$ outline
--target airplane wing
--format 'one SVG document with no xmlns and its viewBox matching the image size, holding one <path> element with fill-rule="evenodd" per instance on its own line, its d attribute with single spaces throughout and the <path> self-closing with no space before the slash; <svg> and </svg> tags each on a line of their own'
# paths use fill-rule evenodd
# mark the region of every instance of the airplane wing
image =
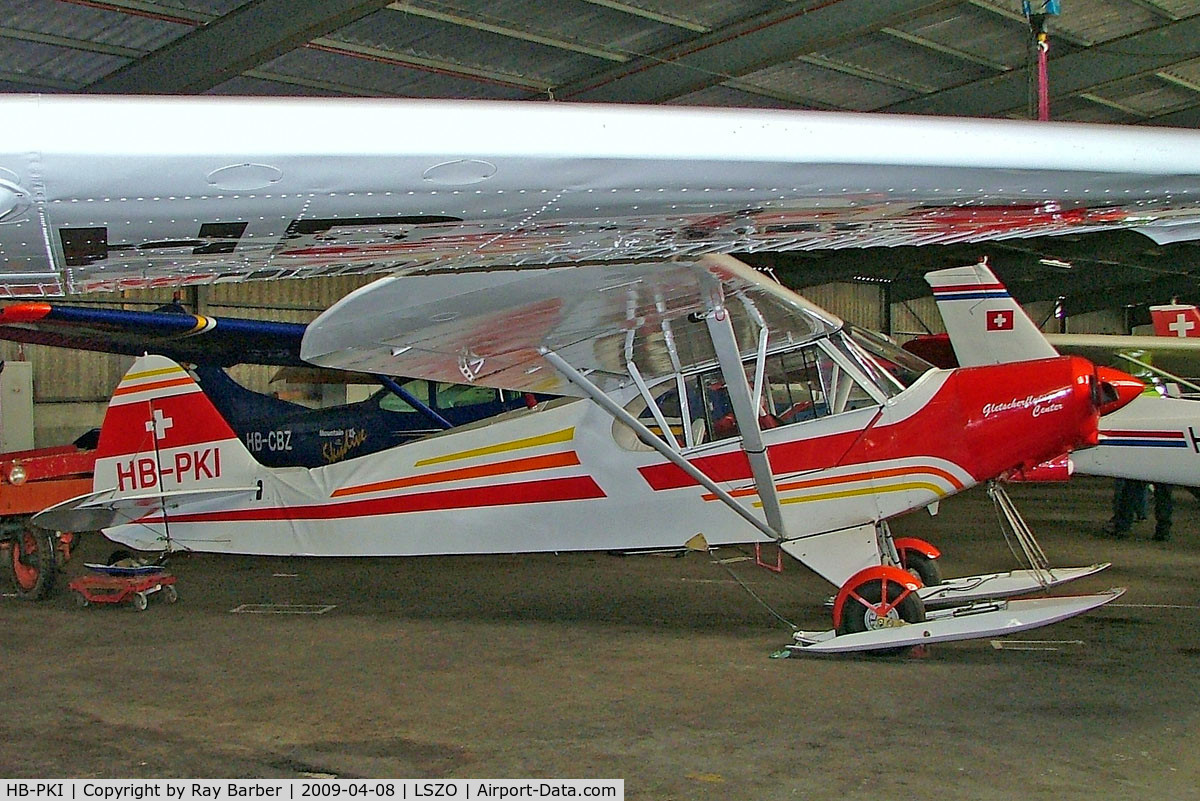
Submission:
<svg viewBox="0 0 1200 801">
<path fill-rule="evenodd" d="M 290 366 L 300 366 L 299 345 L 306 325 L 246 319 L 196 315 L 170 307 L 153 311 L 133 311 L 24 302 L 0 308 L 0 339 L 36 344 L 137 356 L 149 352 L 159 353 L 177 361 L 227 366 L 244 363 Z"/>
<path fill-rule="evenodd" d="M 49 96 L 3 95 L 0 112 L 9 123 L 0 132 L 0 292 L 19 296 L 339 274 L 697 257 L 704 253 L 932 244 L 1122 228 L 1141 230 L 1161 242 L 1200 238 L 1200 130 L 796 111 L 514 102 L 290 98 Z"/>
<path fill-rule="evenodd" d="M 1200 376 L 1200 339 L 1171 338 L 1159 336 L 1130 336 L 1087 334 L 1047 334 L 1046 338 L 1059 352 L 1083 356 L 1097 364 L 1107 364 L 1135 374 L 1139 372 L 1135 363 L 1122 357 L 1122 353 L 1171 374 L 1186 377 Z"/>
<path fill-rule="evenodd" d="M 764 321 L 771 335 L 768 346 L 805 341 L 840 328 L 842 321 L 731 257 L 710 255 L 692 263 L 683 261 L 562 266 L 528 266 L 510 269 L 444 269 L 379 280 L 346 296 L 308 326 L 300 356 L 319 366 L 361 371 L 413 375 L 454 383 L 467 382 L 531 392 L 578 396 L 579 390 L 544 363 L 543 348 L 557 352 L 606 392 L 633 383 L 629 362 L 646 381 L 715 360 L 712 341 L 699 314 L 706 312 L 706 298 L 719 297 L 727 310 L 740 343 L 755 344 Z"/>
<path fill-rule="evenodd" d="M 1135 363 L 1121 357 L 1125 354 L 1173 375 L 1192 377 L 1200 375 L 1200 339 L 1173 338 L 1141 335 L 1071 334 L 1045 334 L 1045 339 L 1060 353 L 1082 356 L 1096 364 L 1103 364 L 1134 373 L 1139 372 Z M 940 367 L 959 366 L 947 334 L 934 334 L 918 337 L 904 344 L 905 349 Z"/>
</svg>

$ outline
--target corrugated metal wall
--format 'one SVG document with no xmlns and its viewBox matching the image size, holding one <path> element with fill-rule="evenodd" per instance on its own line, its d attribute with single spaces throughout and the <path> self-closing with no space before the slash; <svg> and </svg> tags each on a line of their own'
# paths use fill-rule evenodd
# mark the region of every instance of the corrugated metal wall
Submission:
<svg viewBox="0 0 1200 801">
<path fill-rule="evenodd" d="M 847 321 L 855 325 L 879 331 L 883 327 L 884 321 L 882 312 L 883 290 L 880 285 L 855 283 L 836 282 L 804 288 L 798 291 L 807 299 Z"/>
</svg>

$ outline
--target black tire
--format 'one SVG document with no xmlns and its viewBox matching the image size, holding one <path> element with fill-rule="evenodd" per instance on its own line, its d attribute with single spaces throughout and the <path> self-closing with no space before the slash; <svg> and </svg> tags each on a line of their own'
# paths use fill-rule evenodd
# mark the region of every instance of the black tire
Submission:
<svg viewBox="0 0 1200 801">
<path fill-rule="evenodd" d="M 883 627 L 877 623 L 874 610 L 866 606 L 851 595 L 846 601 L 842 611 L 841 621 L 837 631 L 838 635 L 857 633 Z M 899 583 L 889 580 L 887 584 L 889 602 L 894 603 L 902 594 L 908 593 L 894 609 L 895 616 L 907 623 L 919 623 L 925 621 L 925 610 L 924 603 L 916 592 L 909 591 Z M 879 605 L 882 597 L 881 581 L 877 579 L 869 579 L 856 587 L 855 592 L 872 607 Z"/>
<path fill-rule="evenodd" d="M 929 587 L 942 584 L 944 580 L 939 561 L 931 558 L 918 551 L 907 549 L 901 555 L 901 560 L 906 569 L 920 579 L 923 586 Z"/>
<path fill-rule="evenodd" d="M 50 532 L 30 527 L 19 532 L 12 542 L 7 566 L 17 597 L 26 600 L 42 600 L 49 596 L 56 587 L 58 575 L 54 534 Z"/>
</svg>

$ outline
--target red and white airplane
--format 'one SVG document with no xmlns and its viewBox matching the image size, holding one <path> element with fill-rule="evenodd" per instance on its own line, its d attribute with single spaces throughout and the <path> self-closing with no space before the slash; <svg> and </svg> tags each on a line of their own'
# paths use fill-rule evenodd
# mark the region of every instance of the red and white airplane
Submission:
<svg viewBox="0 0 1200 801">
<path fill-rule="evenodd" d="M 1200 487 L 1200 406 L 1196 400 L 1166 397 L 1150 388 L 1119 409 L 1106 413 L 1101 421 L 1098 446 L 1072 452 L 1069 469 L 1085 474 Z M 931 285 L 959 365 L 970 366 L 1004 364 L 1051 357 L 1059 352 L 1024 312 L 986 264 L 930 272 L 925 278 Z M 1156 332 L 1179 336 L 1188 334 L 1187 321 L 1200 318 L 1194 306 L 1174 305 L 1151 307 Z M 1111 337 L 1103 335 L 1073 335 L 1073 342 L 1100 349 L 1117 339 L 1120 348 L 1143 352 L 1155 349 L 1148 337 Z M 1131 347 L 1129 340 L 1143 340 L 1139 347 Z"/>
<path fill-rule="evenodd" d="M 588 398 L 593 402 L 560 401 L 374 455 L 312 470 L 258 468 L 173 363 L 141 359 L 118 389 L 105 425 L 93 494 L 43 516 L 47 525 L 106 525 L 111 536 L 146 547 L 242 552 L 352 555 L 677 547 L 701 532 L 710 544 L 772 541 L 838 586 L 834 631 L 797 636 L 803 652 L 887 647 L 1008 632 L 1053 621 L 1113 599 L 1114 593 L 966 606 L 924 617 L 921 598 L 936 599 L 901 563 L 885 520 L 997 475 L 1094 440 L 1102 381 L 1085 361 L 1056 356 L 1031 364 L 920 372 L 899 383 L 848 337 L 839 320 L 718 253 L 969 241 L 1122 227 L 1140 230 L 1162 242 L 1200 237 L 1200 134 L 1192 131 L 753 110 L 478 102 L 7 96 L 0 103 L 9 124 L 0 134 L 0 284 L 12 295 L 356 273 L 388 275 L 336 303 L 308 328 L 301 355 L 315 364 Z M 1060 580 L 1016 572 L 944 587 L 966 605 L 976 585 L 1006 596 Z"/>
<path fill-rule="evenodd" d="M 928 587 L 900 566 L 899 550 L 932 551 L 926 543 L 893 543 L 884 522 L 999 474 L 1095 441 L 1097 379 L 1091 364 L 1076 357 L 1053 357 L 1037 363 L 950 371 L 916 368 L 899 380 L 845 333 L 840 321 L 726 255 L 694 261 L 419 275 L 370 285 L 334 305 L 304 346 L 319 364 L 349 335 L 361 342 L 362 329 L 400 314 L 407 341 L 438 343 L 417 357 L 425 373 L 487 379 L 511 387 L 586 396 L 595 404 L 568 397 L 382 452 L 315 469 L 260 467 L 181 367 L 158 355 L 139 358 L 114 393 L 99 439 L 93 493 L 42 513 L 36 522 L 55 528 L 104 528 L 110 538 L 143 550 L 182 549 L 231 553 L 353 556 L 676 548 L 700 534 L 709 545 L 772 542 L 838 586 L 832 633 L 802 634 L 799 647 L 820 651 L 887 647 L 1008 633 L 1058 620 L 1104 603 L 1120 593 L 1020 601 L 970 608 L 969 601 L 1025 592 L 1095 572 L 1102 566 L 1059 571 L 1048 578 L 1025 571 L 955 580 Z M 464 286 L 487 284 L 489 304 L 474 304 Z M 446 301 L 437 315 L 421 311 L 432 296 Z M 923 599 L 955 607 L 925 615 Z M 367 362 L 382 354 L 357 348 L 355 358 Z M 744 355 L 738 339 L 758 343 Z"/>
</svg>

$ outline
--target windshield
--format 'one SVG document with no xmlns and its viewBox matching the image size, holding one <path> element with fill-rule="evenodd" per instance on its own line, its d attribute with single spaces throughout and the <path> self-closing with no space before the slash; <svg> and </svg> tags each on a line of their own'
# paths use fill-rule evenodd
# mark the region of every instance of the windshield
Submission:
<svg viewBox="0 0 1200 801">
<path fill-rule="evenodd" d="M 916 380 L 935 367 L 919 357 L 905 350 L 884 335 L 847 324 L 846 329 L 852 342 L 868 355 L 890 381 L 902 389 L 912 385 Z"/>
</svg>

